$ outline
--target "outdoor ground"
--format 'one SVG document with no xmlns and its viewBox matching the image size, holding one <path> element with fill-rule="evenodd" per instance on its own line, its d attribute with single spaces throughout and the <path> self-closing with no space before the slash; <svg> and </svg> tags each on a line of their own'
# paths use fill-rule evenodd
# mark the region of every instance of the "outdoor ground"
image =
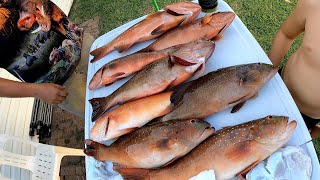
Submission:
<svg viewBox="0 0 320 180">
<path fill-rule="evenodd" d="M 115 1 L 95 0 L 75 0 L 69 17 L 78 24 L 82 24 L 86 25 L 86 29 L 96 37 L 97 37 L 117 27 L 143 15 L 154 12 L 154 9 L 150 0 L 119 0 Z M 274 35 L 281 24 L 291 12 L 297 0 L 290 1 L 288 0 L 236 0 L 225 0 L 233 9 L 251 32 L 266 52 L 268 52 Z M 84 139 L 80 131 L 83 131 L 84 119 L 74 117 L 65 112 L 56 109 L 54 112 L 54 120 L 56 129 L 52 130 L 53 140 L 49 143 L 76 148 L 82 148 Z M 64 173 L 69 174 L 68 179 L 74 176 L 69 175 L 71 172 L 75 174 L 74 178 L 83 177 L 80 171 L 83 173 L 84 163 L 83 159 L 76 159 L 66 160 L 64 166 L 70 165 L 70 169 L 63 168 L 62 174 Z M 167 4 L 178 1 L 180 0 L 158 0 L 158 3 L 161 9 Z M 286 58 L 291 55 L 291 53 L 295 51 L 301 42 L 301 36 L 294 44 L 292 48 L 287 55 Z M 320 153 L 320 139 L 313 141 L 319 157 Z M 60 135 L 56 135 L 55 133 L 60 133 Z M 72 164 L 80 164 L 77 166 Z"/>
</svg>

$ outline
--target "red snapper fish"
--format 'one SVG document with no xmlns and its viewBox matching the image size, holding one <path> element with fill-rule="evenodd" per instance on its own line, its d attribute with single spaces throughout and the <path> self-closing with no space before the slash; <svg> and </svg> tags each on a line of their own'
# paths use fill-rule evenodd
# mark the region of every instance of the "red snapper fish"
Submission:
<svg viewBox="0 0 320 180">
<path fill-rule="evenodd" d="M 121 105 L 115 109 L 107 113 L 97 120 L 90 132 L 90 138 L 95 141 L 100 141 L 98 142 L 109 140 L 131 132 L 132 131 L 144 125 L 155 118 L 162 116 L 170 112 L 170 96 L 173 92 L 166 92 L 143 98 Z"/>
<path fill-rule="evenodd" d="M 115 105 L 120 104 L 137 99 L 159 93 L 165 90 L 169 90 L 187 80 L 197 71 L 203 69 L 206 62 L 212 54 L 215 48 L 214 42 L 204 39 L 200 39 L 200 40 L 183 45 L 176 51 L 170 55 L 170 57 L 154 62 L 134 76 L 128 81 L 110 95 L 103 98 L 96 98 L 89 100 L 93 108 L 92 118 L 93 122 L 103 115 L 107 110 Z"/>
<path fill-rule="evenodd" d="M 144 68 L 151 63 L 169 56 L 169 53 L 171 53 L 177 50 L 179 46 L 174 46 L 176 47 L 171 47 L 160 51 L 150 52 L 139 52 L 126 56 L 119 58 L 109 62 L 99 69 L 94 75 L 91 81 L 90 80 L 89 88 L 90 90 L 94 90 L 111 84 L 118 80 L 125 78 Z"/>
<path fill-rule="evenodd" d="M 202 18 L 198 19 L 193 22 L 176 28 L 172 30 L 160 37 L 154 42 L 150 45 L 141 51 L 157 51 L 171 47 L 176 45 L 183 44 L 198 40 L 198 39 L 203 38 L 212 39 L 217 36 L 223 33 L 230 25 L 235 17 L 235 14 L 232 12 L 219 12 L 212 14 L 207 14 Z"/>
<path fill-rule="evenodd" d="M 180 25 L 181 24 L 185 24 L 190 22 L 197 18 L 201 10 L 201 6 L 196 3 L 190 2 L 178 2 L 169 5 L 165 7 L 164 11 L 160 11 L 155 13 L 148 16 L 143 20 L 130 28 L 121 34 L 109 43 L 91 52 L 94 57 L 91 62 L 97 61 L 112 51 L 117 49 L 120 53 L 129 49 L 133 45 L 137 43 L 153 39 L 163 34 L 169 30 Z"/>
</svg>

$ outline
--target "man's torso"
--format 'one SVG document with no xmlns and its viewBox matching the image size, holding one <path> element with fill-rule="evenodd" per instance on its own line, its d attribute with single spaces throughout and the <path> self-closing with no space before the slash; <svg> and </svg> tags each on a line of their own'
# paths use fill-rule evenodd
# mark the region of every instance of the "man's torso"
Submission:
<svg viewBox="0 0 320 180">
<path fill-rule="evenodd" d="M 320 119 L 320 23 L 319 19 L 320 15 L 320 2 L 318 6 L 319 11 L 311 12 L 309 16 L 306 21 L 305 28 L 304 38 L 302 43 L 298 50 L 290 57 L 283 71 L 282 75 L 285 82 L 287 86 L 295 100 L 301 112 L 313 118 Z"/>
</svg>

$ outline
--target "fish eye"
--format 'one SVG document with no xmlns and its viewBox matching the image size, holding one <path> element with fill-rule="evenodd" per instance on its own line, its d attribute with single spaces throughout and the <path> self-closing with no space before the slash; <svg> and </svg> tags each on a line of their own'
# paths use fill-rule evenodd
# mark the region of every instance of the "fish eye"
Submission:
<svg viewBox="0 0 320 180">
<path fill-rule="evenodd" d="M 193 119 L 189 121 L 192 123 L 194 123 L 197 122 Z"/>
<path fill-rule="evenodd" d="M 266 118 L 271 119 L 274 117 L 270 115 Z"/>
</svg>

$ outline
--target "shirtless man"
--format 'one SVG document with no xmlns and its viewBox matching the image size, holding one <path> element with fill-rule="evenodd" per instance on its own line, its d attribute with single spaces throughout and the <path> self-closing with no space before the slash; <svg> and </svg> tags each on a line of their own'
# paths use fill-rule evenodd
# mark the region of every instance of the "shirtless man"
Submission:
<svg viewBox="0 0 320 180">
<path fill-rule="evenodd" d="M 293 11 L 287 19 L 281 26 L 275 37 L 274 37 L 271 49 L 269 53 L 269 57 L 275 66 L 279 66 L 283 58 L 292 44 L 294 39 L 302 33 L 304 32 L 303 42 L 299 48 L 288 60 L 281 72 L 281 75 L 296 103 L 310 131 L 313 138 L 320 137 L 320 128 L 315 125 L 320 121 L 320 25 L 319 21 L 320 13 L 320 0 L 299 0 Z"/>
</svg>

